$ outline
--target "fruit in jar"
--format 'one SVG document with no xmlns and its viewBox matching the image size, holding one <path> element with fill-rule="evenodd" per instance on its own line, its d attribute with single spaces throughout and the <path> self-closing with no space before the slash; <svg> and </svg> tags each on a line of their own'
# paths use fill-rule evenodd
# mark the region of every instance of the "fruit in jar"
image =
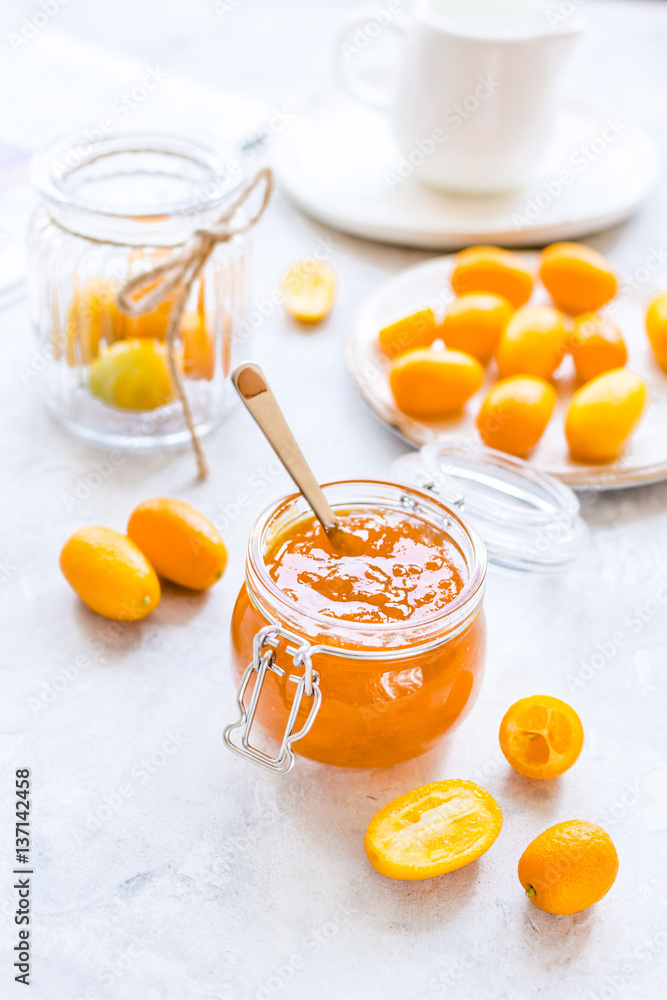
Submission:
<svg viewBox="0 0 667 1000">
<path fill-rule="evenodd" d="M 533 275 L 516 253 L 494 246 L 475 246 L 462 251 L 456 255 L 451 280 L 452 287 L 457 295 L 475 292 L 493 293 L 504 296 L 515 308 L 522 306 L 530 299 L 533 289 Z"/>
<path fill-rule="evenodd" d="M 542 282 L 558 308 L 571 315 L 597 311 L 614 298 L 618 288 L 616 275 L 608 260 L 596 250 L 583 244 L 571 242 L 563 242 L 549 245 L 541 254 L 539 273 Z"/>
<path fill-rule="evenodd" d="M 184 587 L 200 591 L 210 588 L 223 575 L 227 562 L 227 550 L 223 540 L 215 527 L 205 515 L 192 505 L 183 500 L 170 497 L 160 497 L 142 501 L 131 514 L 127 528 L 127 535 L 141 551 L 160 576 Z"/>
<path fill-rule="evenodd" d="M 179 333 L 182 340 L 181 363 L 184 374 L 190 379 L 205 379 L 209 381 L 213 379 L 215 370 L 215 363 L 214 338 L 207 328 L 204 316 L 194 312 L 184 313 L 181 320 Z"/>
<path fill-rule="evenodd" d="M 168 366 L 166 348 L 160 343 L 147 339 L 122 340 L 108 347 L 91 364 L 89 374 L 89 388 L 91 393 L 109 405 L 119 408 L 138 411 L 151 410 L 171 402 L 174 397 L 174 392 Z"/>
<path fill-rule="evenodd" d="M 516 701 L 507 711 L 501 722 L 499 733 L 500 747 L 509 764 L 522 775 L 536 779 L 548 779 L 561 775 L 575 763 L 583 747 L 584 733 L 580 718 L 573 708 L 559 699 L 543 695 L 536 695 Z"/>
<path fill-rule="evenodd" d="M 568 409 L 565 422 L 565 432 L 572 458 L 583 462 L 602 463 L 614 460 L 637 425 L 645 408 L 648 392 L 646 384 L 641 377 L 625 368 L 619 368 L 599 375 L 576 391 Z"/>
<path fill-rule="evenodd" d="M 646 328 L 650 345 L 659 364 L 667 371 L 667 293 L 661 293 L 652 299 L 648 307 L 646 318 Z"/>
<path fill-rule="evenodd" d="M 390 358 L 395 358 L 408 351 L 430 346 L 437 339 L 442 338 L 442 327 L 436 322 L 432 308 L 427 308 L 407 316 L 385 327 L 379 331 L 379 341 L 382 349 Z"/>
<path fill-rule="evenodd" d="M 295 319 L 303 323 L 318 323 L 328 316 L 334 305 L 337 283 L 335 270 L 328 262 L 311 259 L 306 259 L 293 264 L 283 276 L 281 289 L 283 306 L 286 312 Z"/>
<path fill-rule="evenodd" d="M 587 382 L 603 372 L 622 367 L 626 364 L 628 354 L 621 330 L 613 321 L 604 315 L 593 313 L 585 313 L 575 318 L 573 331 L 570 342 L 570 348 L 577 376 L 583 382 Z"/>
<path fill-rule="evenodd" d="M 117 285 L 110 280 L 94 277 L 87 280 L 81 289 L 75 277 L 73 296 L 68 312 L 65 349 L 67 363 L 72 366 L 89 364 L 97 357 L 101 344 L 110 344 L 124 337 L 124 318 L 115 304 Z"/>
<path fill-rule="evenodd" d="M 545 380 L 534 376 L 520 376 L 505 378 L 492 386 L 480 409 L 477 419 L 477 427 L 484 442 L 487 446 L 525 459 L 541 438 L 552 415 L 556 400 L 556 394 L 552 385 Z"/>
<path fill-rule="evenodd" d="M 393 879 L 416 880 L 430 878 L 461 868 L 483 855 L 498 837 L 502 826 L 502 813 L 491 795 L 474 782 L 460 779 L 451 779 L 424 785 L 389 802 L 371 820 L 364 841 L 365 850 L 373 867 L 382 874 Z"/>
<path fill-rule="evenodd" d="M 562 361 L 568 346 L 568 332 L 563 315 L 556 309 L 550 306 L 538 305 L 536 306 L 525 306 L 517 310 L 511 318 L 501 336 L 497 350 L 498 371 L 501 378 L 517 374 L 535 375 L 549 380 Z"/>
<path fill-rule="evenodd" d="M 571 820 L 554 825 L 539 835 L 528 845 L 518 864 L 519 879 L 527 895 L 535 906 L 549 913 L 565 915 L 581 911 L 598 902 L 612 887 L 618 873 L 618 856 L 613 842 L 604 829 L 595 823 L 579 820 Z"/>
<path fill-rule="evenodd" d="M 477 359 L 463 352 L 428 348 L 415 350 L 399 356 L 391 365 L 389 377 L 390 387 L 397 406 L 402 412 L 419 419 L 434 419 L 443 418 L 460 411 L 469 398 L 477 392 L 482 385 L 484 374 L 482 366 Z"/>
<path fill-rule="evenodd" d="M 129 538 L 110 528 L 93 525 L 80 528 L 74 532 L 62 548 L 60 556 L 60 568 L 67 581 L 85 604 L 93 611 L 106 618 L 121 621 L 136 621 L 144 618 L 158 605 L 160 598 L 160 585 L 154 569 L 141 551 Z"/>
<path fill-rule="evenodd" d="M 488 293 L 468 293 L 457 298 L 450 307 L 442 323 L 442 338 L 449 349 L 461 350 L 477 358 L 485 367 L 494 355 L 502 334 L 513 312 L 512 306 L 504 296 Z"/>
</svg>

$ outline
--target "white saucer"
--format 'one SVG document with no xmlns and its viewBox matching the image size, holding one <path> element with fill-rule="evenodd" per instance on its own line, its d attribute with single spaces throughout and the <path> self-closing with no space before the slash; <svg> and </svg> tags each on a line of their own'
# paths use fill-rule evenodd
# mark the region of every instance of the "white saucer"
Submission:
<svg viewBox="0 0 667 1000">
<path fill-rule="evenodd" d="M 396 407 L 388 382 L 389 359 L 379 350 L 377 333 L 381 328 L 401 317 L 430 306 L 439 318 L 454 298 L 450 283 L 453 255 L 429 260 L 406 270 L 384 283 L 364 301 L 353 319 L 347 338 L 345 351 L 348 370 L 358 391 L 377 415 L 405 438 L 418 445 L 436 442 L 477 446 L 481 441 L 476 426 L 476 415 L 486 394 L 496 378 L 495 361 L 489 365 L 482 390 L 469 401 L 461 415 L 439 422 L 420 421 L 407 416 Z M 557 405 L 546 432 L 529 459 L 539 470 L 555 476 L 575 489 L 616 489 L 646 484 L 667 479 L 667 375 L 657 364 L 650 349 L 644 327 L 644 308 L 651 291 L 644 287 L 620 296 L 603 310 L 621 327 L 628 349 L 628 368 L 642 376 L 649 385 L 650 402 L 642 419 L 620 459 L 603 465 L 586 465 L 570 460 L 564 432 L 565 413 L 575 387 L 572 361 L 567 357 L 556 377 Z M 520 255 L 531 269 L 536 269 L 538 257 L 535 253 L 525 252 Z M 547 293 L 537 286 L 532 302 L 548 302 Z"/>
<path fill-rule="evenodd" d="M 609 108 L 578 96 L 563 99 L 552 146 L 546 153 L 538 178 L 516 193 L 478 197 L 442 194 L 419 184 L 412 175 L 403 180 L 397 174 L 402 157 L 395 144 L 386 116 L 336 92 L 311 104 L 272 146 L 272 162 L 278 178 L 294 202 L 304 211 L 332 227 L 372 240 L 431 249 L 455 249 L 482 241 L 511 246 L 527 246 L 580 237 L 612 225 L 629 216 L 649 193 L 658 175 L 659 160 L 653 143 L 644 131 Z M 558 193 L 559 173 L 567 169 L 573 180 Z M 615 121 L 617 131 L 607 125 Z"/>
</svg>

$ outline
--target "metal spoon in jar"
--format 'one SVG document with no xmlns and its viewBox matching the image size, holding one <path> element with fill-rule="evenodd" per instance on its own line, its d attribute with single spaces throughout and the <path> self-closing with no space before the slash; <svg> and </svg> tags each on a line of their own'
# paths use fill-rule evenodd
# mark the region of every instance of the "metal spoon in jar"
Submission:
<svg viewBox="0 0 667 1000">
<path fill-rule="evenodd" d="M 312 509 L 330 539 L 340 531 L 335 516 L 298 445 L 260 367 L 252 363 L 243 363 L 233 371 L 231 377 L 234 385 L 245 405 L 257 423 L 277 456 Z"/>
</svg>

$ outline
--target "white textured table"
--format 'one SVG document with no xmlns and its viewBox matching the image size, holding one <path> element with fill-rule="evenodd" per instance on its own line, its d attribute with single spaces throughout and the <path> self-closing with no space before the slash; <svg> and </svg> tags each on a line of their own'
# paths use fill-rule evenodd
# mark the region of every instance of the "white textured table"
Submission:
<svg viewBox="0 0 667 1000">
<path fill-rule="evenodd" d="M 667 960 L 665 693 L 667 550 L 667 485 L 584 500 L 593 548 L 577 570 L 556 580 L 490 575 L 486 604 L 491 645 L 481 699 L 465 725 L 436 753 L 392 770 L 352 773 L 301 762 L 290 776 L 278 779 L 233 757 L 221 745 L 221 729 L 235 713 L 227 652 L 229 616 L 242 577 L 245 540 L 255 516 L 288 486 L 255 428 L 240 408 L 205 444 L 214 470 L 206 485 L 195 485 L 190 452 L 126 459 L 76 506 L 66 501 L 106 454 L 73 440 L 49 421 L 39 403 L 40 377 L 22 382 L 19 366 L 30 364 L 32 344 L 24 302 L 2 314 L 1 408 L 2 530 L 0 543 L 2 803 L 9 803 L 15 767 L 31 767 L 34 787 L 33 984 L 29 995 L 40 1000 L 269 1000 L 488 998 L 655 998 L 663 995 Z M 323 478 L 383 475 L 404 447 L 371 417 L 346 378 L 341 356 L 341 340 L 352 309 L 379 280 L 423 256 L 333 235 L 298 215 L 279 194 L 257 238 L 255 300 L 268 300 L 284 267 L 329 238 L 342 289 L 336 311 L 326 326 L 307 335 L 290 328 L 275 311 L 258 330 L 253 344 L 316 471 Z M 221 17 L 203 0 L 145 5 L 74 1 L 57 14 L 57 27 L 219 87 L 236 88 L 280 105 L 327 72 L 335 30 L 349 3 L 226 0 Z M 171 595 L 149 619 L 134 627 L 115 627 L 86 612 L 65 584 L 57 568 L 58 549 L 71 530 L 86 522 L 122 526 L 138 499 L 166 493 L 184 496 L 213 516 L 227 517 L 231 565 L 222 583 L 204 598 Z M 413 884 L 385 880 L 369 866 L 362 845 L 366 824 L 381 803 L 420 783 L 455 776 L 476 779 L 499 800 L 506 820 L 500 840 L 480 862 L 438 880 Z M 606 98 L 650 128 L 667 154 L 664 101 L 667 90 L 667 4 L 638 2 L 600 4 L 584 3 L 592 28 L 571 65 L 572 83 Z M 620 856 L 620 875 L 608 898 L 591 910 L 571 917 L 551 918 L 526 902 L 516 877 L 517 858 L 535 834 L 557 821 L 577 817 L 600 821 L 614 837 Z M 509 770 L 497 746 L 497 723 L 511 701 L 542 690 L 574 702 L 587 728 L 584 753 L 569 775 L 548 783 L 532 783 Z M 593 240 L 626 275 L 638 275 L 667 232 L 666 187 L 630 223 Z M 0 978 L 2 999 L 25 994 L 12 980 L 15 892 L 11 889 L 12 835 L 3 804 Z M 2 37 L 38 6 L 6 2 L 2 12 Z M 667 287 L 664 266 L 646 284 Z"/>
</svg>

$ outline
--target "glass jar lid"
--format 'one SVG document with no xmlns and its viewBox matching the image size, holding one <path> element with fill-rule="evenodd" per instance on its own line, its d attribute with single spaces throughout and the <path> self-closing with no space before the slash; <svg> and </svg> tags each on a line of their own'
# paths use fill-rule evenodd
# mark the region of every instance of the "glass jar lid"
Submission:
<svg viewBox="0 0 667 1000">
<path fill-rule="evenodd" d="M 559 572 L 565 570 L 578 558 L 588 542 L 588 529 L 580 514 L 580 506 L 576 496 L 570 488 L 521 459 L 484 447 L 432 443 L 423 447 L 420 452 L 404 455 L 392 465 L 392 475 L 397 481 L 435 494 L 445 503 L 458 509 L 485 541 L 489 562 L 497 566 L 520 571 Z"/>
</svg>

